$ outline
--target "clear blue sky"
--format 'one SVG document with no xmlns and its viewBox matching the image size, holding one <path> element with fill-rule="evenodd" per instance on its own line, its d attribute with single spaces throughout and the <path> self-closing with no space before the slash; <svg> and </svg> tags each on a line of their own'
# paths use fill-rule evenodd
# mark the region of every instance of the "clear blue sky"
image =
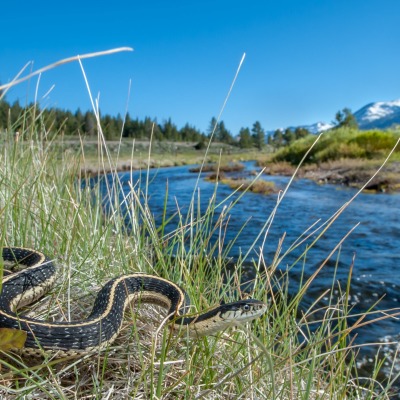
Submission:
<svg viewBox="0 0 400 400">
<path fill-rule="evenodd" d="M 100 107 L 103 114 L 124 114 L 127 102 L 131 117 L 155 116 L 159 122 L 170 117 L 180 127 L 188 122 L 203 130 L 207 129 L 211 117 L 218 115 L 243 53 L 246 57 L 230 99 L 222 116 L 226 126 L 235 135 L 242 126 L 250 126 L 258 119 L 266 130 L 293 125 L 310 124 L 319 121 L 331 122 L 337 110 L 347 106 L 354 111 L 370 102 L 400 99 L 400 0 L 322 0 L 186 1 L 74 1 L 58 2 L 45 0 L 40 2 L 3 2 L 2 7 L 2 39 L 0 45 L 0 82 L 4 84 L 11 80 L 26 63 L 33 60 L 35 70 L 66 57 L 123 46 L 133 47 L 135 51 L 82 61 L 94 96 L 100 93 Z M 45 73 L 40 80 L 39 91 L 40 99 L 54 83 L 54 90 L 41 101 L 42 105 L 58 107 L 75 111 L 78 107 L 85 111 L 91 107 L 79 64 L 75 62 Z M 33 99 L 37 78 L 9 91 L 6 99 L 11 102 L 18 98 L 22 104 Z M 129 79 L 132 83 L 130 98 L 128 98 Z"/>
</svg>

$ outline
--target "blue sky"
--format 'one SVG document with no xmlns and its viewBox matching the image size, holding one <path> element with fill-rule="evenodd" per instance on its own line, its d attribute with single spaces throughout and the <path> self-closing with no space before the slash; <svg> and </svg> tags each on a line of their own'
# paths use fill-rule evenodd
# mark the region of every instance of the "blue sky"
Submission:
<svg viewBox="0 0 400 400">
<path fill-rule="evenodd" d="M 222 117 L 228 129 L 235 135 L 242 126 L 250 126 L 258 119 L 266 130 L 293 125 L 310 124 L 319 121 L 331 122 L 337 110 L 347 106 L 355 111 L 369 102 L 400 99 L 400 0 L 339 0 L 171 1 L 81 1 L 57 2 L 44 0 L 40 2 L 7 2 L 2 5 L 2 39 L 0 45 L 0 82 L 4 84 L 11 80 L 28 61 L 34 61 L 34 70 L 66 57 L 123 46 L 133 47 L 135 51 L 82 61 L 94 96 L 100 95 L 100 108 L 103 113 L 124 115 L 126 107 L 132 117 L 155 116 L 160 123 L 169 117 L 180 127 L 188 122 L 202 130 L 207 130 L 212 116 L 218 115 L 244 52 L 246 57 Z M 45 73 L 40 80 L 38 95 L 42 106 L 54 106 L 74 111 L 79 107 L 83 111 L 92 108 L 79 64 L 75 62 Z M 22 104 L 33 99 L 37 78 L 10 90 L 6 98 L 11 102 L 18 98 Z M 54 83 L 54 89 L 43 98 Z M 131 86 L 129 99 L 128 94 L 130 80 Z"/>
</svg>

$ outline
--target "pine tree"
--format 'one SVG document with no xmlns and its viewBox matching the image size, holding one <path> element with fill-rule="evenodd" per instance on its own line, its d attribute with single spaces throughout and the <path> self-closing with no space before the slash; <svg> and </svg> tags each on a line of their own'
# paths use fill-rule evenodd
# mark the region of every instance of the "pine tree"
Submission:
<svg viewBox="0 0 400 400">
<path fill-rule="evenodd" d="M 285 145 L 288 145 L 295 140 L 295 135 L 291 128 L 286 128 L 283 134 L 283 139 L 285 143 Z"/>
<path fill-rule="evenodd" d="M 345 127 L 353 129 L 358 129 L 358 124 L 356 119 L 349 108 L 344 108 L 343 110 L 339 110 L 335 115 L 335 119 L 334 123 L 336 124 L 335 128 Z"/>
<path fill-rule="evenodd" d="M 261 151 L 265 144 L 265 132 L 261 125 L 260 121 L 256 121 L 253 125 L 252 130 L 251 130 L 254 143 L 255 146 Z"/>
<path fill-rule="evenodd" d="M 207 130 L 207 134 L 209 138 L 211 137 L 214 132 L 214 137 L 218 137 L 218 133 L 219 125 L 217 122 L 217 119 L 214 117 L 212 117 L 211 122 L 210 120 L 209 126 Z"/>
<path fill-rule="evenodd" d="M 240 148 L 249 148 L 253 146 L 253 142 L 249 128 L 241 128 L 239 132 L 239 144 Z"/>
<path fill-rule="evenodd" d="M 180 139 L 179 134 L 177 127 L 174 123 L 173 124 L 170 117 L 168 120 L 164 121 L 163 125 L 161 127 L 160 125 L 160 130 L 162 133 L 164 139 L 172 141 L 176 141 Z"/>
<path fill-rule="evenodd" d="M 199 141 L 204 141 L 205 137 L 204 136 L 200 131 L 186 123 L 179 131 L 181 139 L 184 141 L 196 142 Z"/>
<path fill-rule="evenodd" d="M 96 129 L 96 125 L 95 118 L 92 112 L 88 111 L 87 111 L 84 116 L 83 129 L 86 135 L 92 136 L 95 135 Z"/>
<path fill-rule="evenodd" d="M 281 129 L 278 129 L 274 132 L 273 137 L 273 143 L 274 143 L 276 147 L 281 147 L 283 145 L 284 141 L 283 137 L 283 133 Z"/>
<path fill-rule="evenodd" d="M 220 121 L 218 125 L 217 135 L 216 136 L 216 140 L 222 143 L 225 143 L 230 144 L 233 142 L 233 138 L 230 132 L 227 130 L 223 121 Z"/>
</svg>

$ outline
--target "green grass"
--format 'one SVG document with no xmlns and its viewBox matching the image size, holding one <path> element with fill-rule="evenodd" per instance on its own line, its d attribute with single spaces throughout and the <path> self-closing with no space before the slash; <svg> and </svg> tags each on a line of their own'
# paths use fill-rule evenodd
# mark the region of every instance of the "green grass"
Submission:
<svg viewBox="0 0 400 400">
<path fill-rule="evenodd" d="M 340 297 L 328 292 L 329 306 L 321 310 L 316 304 L 299 316 L 300 303 L 316 275 L 304 280 L 296 297 L 291 299 L 287 294 L 289 271 L 277 274 L 277 268 L 285 266 L 285 255 L 300 244 L 302 237 L 283 254 L 280 246 L 272 263 L 267 265 L 262 255 L 252 261 L 258 268 L 251 297 L 270 302 L 270 309 L 265 317 L 235 331 L 230 330 L 213 337 L 194 339 L 172 335 L 163 322 L 166 313 L 155 307 L 133 307 L 127 314 L 123 330 L 109 351 L 74 359 L 53 359 L 51 354 L 45 359 L 27 359 L 11 354 L 2 354 L 0 361 L 0 398 L 72 399 L 76 398 L 203 399 L 386 399 L 395 375 L 381 387 L 375 378 L 379 371 L 379 362 L 368 380 L 359 380 L 355 372 L 354 353 L 348 335 L 351 329 L 347 324 L 349 287 L 343 288 Z M 49 320 L 83 319 L 91 308 L 97 291 L 110 278 L 123 273 L 141 271 L 170 279 L 184 287 L 192 299 L 194 310 L 202 310 L 222 301 L 232 301 L 248 294 L 240 292 L 239 284 L 248 255 L 244 256 L 225 280 L 227 257 L 231 246 L 239 245 L 241 232 L 237 232 L 236 243 L 225 243 L 224 231 L 229 228 L 229 211 L 237 205 L 228 198 L 221 204 L 210 198 L 207 210 L 201 214 L 199 204 L 201 193 L 195 190 L 188 211 L 176 210 L 180 223 L 172 234 L 165 234 L 165 226 L 171 216 L 164 214 L 163 223 L 157 226 L 146 201 L 148 185 L 144 185 L 142 190 L 132 181 L 130 192 L 124 194 L 132 224 L 132 234 L 126 234 L 120 202 L 116 194 L 112 203 L 112 212 L 104 214 L 99 187 L 81 189 L 82 165 L 85 161 L 84 151 L 64 151 L 41 138 L 40 118 L 34 123 L 27 123 L 19 141 L 15 142 L 12 127 L 1 135 L 3 141 L 0 153 L 0 194 L 1 242 L 3 246 L 24 246 L 39 249 L 56 261 L 59 266 L 58 284 L 48 296 L 29 308 L 30 315 Z M 110 152 L 99 132 L 98 167 L 112 172 L 117 164 L 118 153 Z M 266 220 L 259 236 L 265 236 L 273 220 L 273 212 Z M 297 261 L 306 267 L 307 252 L 313 250 L 311 245 Z M 118 175 L 114 173 L 115 188 L 120 188 Z M 321 228 L 321 236 L 333 219 Z M 28 121 L 28 115 L 21 115 Z"/>
<path fill-rule="evenodd" d="M 207 163 L 206 168 L 211 168 L 219 163 L 225 166 L 232 164 L 236 166 L 240 165 L 239 161 L 255 160 L 264 158 L 264 153 L 253 149 L 249 149 L 243 150 L 236 146 L 220 143 L 212 143 L 208 150 L 202 149 L 197 151 L 195 148 L 196 143 L 190 142 L 178 142 L 162 141 L 156 142 L 140 140 L 134 140 L 130 138 L 121 138 L 121 140 L 107 141 L 107 148 L 115 163 L 120 171 L 134 169 L 146 169 L 148 165 L 153 168 L 166 167 L 185 165 L 200 164 L 205 160 Z M 60 135 L 54 137 L 50 144 L 55 152 L 62 153 L 82 153 L 82 159 L 81 167 L 88 173 L 94 175 L 98 173 L 99 159 L 97 138 L 88 136 L 84 138 L 76 137 L 69 137 Z M 111 165 L 104 165 L 105 168 L 111 168 Z"/>
<path fill-rule="evenodd" d="M 400 131 L 381 131 L 377 130 L 367 131 L 362 131 L 346 128 L 341 128 L 324 132 L 318 142 L 310 153 L 309 158 L 304 162 L 309 163 L 320 163 L 344 159 L 382 159 L 395 145 L 400 136 Z M 297 166 L 303 156 L 315 140 L 315 135 L 310 135 L 302 139 L 297 140 L 288 146 L 282 148 L 275 153 L 273 157 L 273 161 L 281 162 L 285 161 Z M 400 151 L 399 147 L 395 153 L 394 157 L 398 160 Z"/>
</svg>

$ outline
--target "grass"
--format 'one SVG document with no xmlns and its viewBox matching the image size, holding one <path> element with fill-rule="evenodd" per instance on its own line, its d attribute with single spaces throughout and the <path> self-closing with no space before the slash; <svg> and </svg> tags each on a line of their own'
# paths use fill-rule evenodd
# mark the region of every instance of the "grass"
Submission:
<svg viewBox="0 0 400 400">
<path fill-rule="evenodd" d="M 277 193 L 278 191 L 273 182 L 260 179 L 253 179 L 234 177 L 227 177 L 225 173 L 235 173 L 243 171 L 245 167 L 242 163 L 232 163 L 226 164 L 216 163 L 193 167 L 189 169 L 189 172 L 200 173 L 213 172 L 206 176 L 205 180 L 212 182 L 219 182 L 228 186 L 235 191 L 248 191 L 260 194 L 270 194 Z"/>
<path fill-rule="evenodd" d="M 213 399 L 324 399 L 387 398 L 392 380 L 382 385 L 373 378 L 379 372 L 379 363 L 368 380 L 359 380 L 355 372 L 354 352 L 348 335 L 351 329 L 347 324 L 349 287 L 345 288 L 339 297 L 331 295 L 328 308 L 320 309 L 315 305 L 304 312 L 302 318 L 298 319 L 299 303 L 314 279 L 304 280 L 296 298 L 289 298 L 286 291 L 290 274 L 275 273 L 285 258 L 278 250 L 272 265 L 266 265 L 262 255 L 254 261 L 258 270 L 253 283 L 252 297 L 271 302 L 268 315 L 249 326 L 201 339 L 189 339 L 172 335 L 162 322 L 166 313 L 154 307 L 133 308 L 128 314 L 122 333 L 108 351 L 75 359 L 27 359 L 11 354 L 1 354 L 0 397 L 62 399 L 84 398 Z M 29 309 L 29 315 L 49 320 L 84 319 L 92 305 L 97 291 L 110 278 L 126 272 L 140 271 L 168 278 L 185 287 L 197 310 L 208 308 L 221 300 L 228 301 L 249 295 L 241 292 L 239 286 L 243 269 L 243 259 L 228 276 L 225 267 L 229 245 L 224 247 L 224 229 L 228 229 L 229 210 L 236 205 L 225 200 L 225 212 L 220 214 L 215 199 L 211 199 L 207 211 L 199 213 L 197 192 L 187 213 L 177 210 L 180 222 L 172 234 L 163 234 L 169 216 L 165 214 L 162 225 L 157 227 L 146 201 L 146 182 L 141 188 L 131 181 L 131 190 L 123 194 L 124 209 L 118 194 L 120 186 L 117 173 L 113 175 L 114 193 L 110 198 L 109 211 L 105 214 L 99 185 L 82 187 L 81 182 L 87 177 L 82 172 L 82 154 L 54 151 L 54 146 L 40 140 L 34 127 L 29 125 L 24 140 L 15 141 L 11 132 L 1 133 L 4 140 L 0 156 L 1 241 L 3 245 L 18 245 L 40 249 L 59 263 L 60 273 L 58 284 L 48 296 Z M 102 144 L 98 150 L 101 162 L 107 165 L 107 170 L 113 170 L 115 161 Z M 128 235 L 123 225 L 127 213 L 132 224 L 132 233 Z M 268 230 L 273 216 L 267 219 L 262 235 Z M 220 232 L 216 239 L 213 232 Z"/>
<path fill-rule="evenodd" d="M 242 169 L 240 161 L 263 159 L 265 153 L 254 150 L 244 150 L 232 145 L 221 143 L 212 143 L 207 151 L 195 149 L 196 143 L 188 142 L 175 142 L 163 141 L 155 142 L 140 140 L 134 140 L 130 138 L 122 138 L 119 140 L 107 141 L 107 149 L 113 159 L 113 165 L 120 171 L 128 171 L 132 169 L 145 169 L 149 166 L 155 168 L 199 164 L 206 162 L 205 168 L 215 168 L 220 163 L 228 169 L 231 165 Z M 53 150 L 60 153 L 82 153 L 81 167 L 85 174 L 94 175 L 99 174 L 98 143 L 97 137 L 64 137 L 60 135 L 49 143 Z M 111 165 L 105 164 L 100 173 L 111 172 Z"/>
<path fill-rule="evenodd" d="M 220 183 L 228 185 L 232 190 L 237 191 L 235 190 L 244 191 L 249 191 L 253 193 L 262 194 L 266 195 L 276 193 L 278 192 L 278 190 L 273 182 L 262 180 L 241 179 L 237 179 L 222 177 L 218 179 Z M 216 176 L 211 176 L 205 179 L 210 181 L 216 180 Z"/>
<path fill-rule="evenodd" d="M 363 314 L 352 327 L 347 323 L 351 310 L 348 303 L 350 284 L 340 290 L 336 296 L 333 289 L 327 293 L 328 305 L 322 308 L 316 302 L 306 310 L 301 310 L 300 303 L 327 260 L 334 257 L 341 243 L 336 246 L 313 275 L 302 280 L 297 295 L 291 298 L 287 293 L 291 267 L 285 268 L 285 257 L 309 236 L 316 237 L 298 260 L 305 268 L 308 253 L 341 212 L 333 216 L 317 228 L 313 227 L 282 253 L 283 238 L 271 263 L 266 265 L 261 249 L 257 249 L 258 257 L 250 261 L 247 253 L 227 271 L 229 248 L 239 244 L 241 232 L 237 232 L 236 242 L 226 243 L 224 233 L 229 227 L 229 213 L 245 192 L 234 201 L 228 198 L 218 205 L 214 195 L 205 211 L 200 211 L 201 192 L 195 188 L 187 212 L 177 207 L 176 216 L 179 221 L 173 233 L 166 233 L 166 226 L 171 216 L 164 214 L 161 223 L 157 223 L 147 202 L 149 182 L 129 182 L 129 190 L 123 189 L 116 172 L 122 159 L 131 154 L 127 169 L 133 169 L 138 158 L 148 167 L 157 148 L 149 141 L 145 157 L 134 143 L 130 148 L 125 142 L 106 144 L 100 128 L 95 147 L 83 145 L 73 151 L 63 148 L 63 137 L 48 141 L 43 140 L 43 124 L 35 107 L 20 116 L 25 128 L 16 142 L 12 124 L 1 134 L 0 165 L 0 193 L 1 245 L 38 248 L 59 264 L 59 282 L 49 295 L 26 310 L 31 316 L 52 321 L 84 320 L 99 288 L 112 277 L 129 272 L 144 272 L 170 279 L 184 287 L 192 300 L 194 310 L 206 309 L 222 300 L 229 301 L 248 296 L 269 302 L 269 314 L 251 324 L 210 337 L 195 339 L 172 335 L 164 323 L 165 312 L 155 307 L 132 307 L 127 314 L 123 330 L 115 342 L 107 351 L 78 358 L 58 359 L 49 354 L 43 359 L 28 359 L 12 353 L 0 353 L 0 398 L 15 399 L 115 399 L 124 398 L 149 399 L 387 399 L 397 375 L 390 376 L 384 383 L 377 379 L 381 365 L 378 358 L 369 378 L 357 377 L 354 348 L 349 333 L 364 321 Z M 107 209 L 99 183 L 85 185 L 93 169 L 98 172 L 109 172 Z M 249 261 L 255 266 L 250 293 L 242 293 L 240 285 Z M 275 210 L 267 218 L 254 243 L 263 235 L 266 239 L 274 217 Z M 221 159 L 221 151 L 211 151 L 202 156 L 205 163 Z M 286 188 L 280 195 L 276 206 L 286 194 Z M 127 217 L 131 225 L 128 233 L 125 225 Z M 225 154 L 226 159 L 232 160 L 232 154 Z"/>
<path fill-rule="evenodd" d="M 344 159 L 380 159 L 386 155 L 396 144 L 400 136 L 400 130 L 388 131 L 381 131 L 377 130 L 367 131 L 362 131 L 346 128 L 341 128 L 324 132 L 319 141 L 313 148 L 309 156 L 305 163 L 321 163 Z M 272 161 L 279 162 L 285 161 L 294 165 L 298 165 L 306 152 L 310 148 L 315 138 L 312 134 L 302 139 L 297 140 L 289 145 L 282 148 L 274 154 Z M 394 155 L 394 159 L 399 160 L 399 147 Z"/>
<path fill-rule="evenodd" d="M 210 172 L 221 173 L 221 174 L 229 172 L 239 172 L 243 170 L 244 169 L 244 165 L 240 163 L 221 164 L 221 162 L 216 162 L 218 163 L 208 164 L 203 165 L 205 166 L 199 167 L 194 167 L 190 168 L 190 172 L 198 173 L 201 172 L 205 173 L 206 172 Z"/>
<path fill-rule="evenodd" d="M 227 184 L 231 189 L 236 190 L 246 191 L 248 190 L 254 193 L 263 194 L 270 194 L 278 192 L 274 183 L 262 180 L 253 181 L 249 179 L 224 179 L 220 182 Z"/>
<path fill-rule="evenodd" d="M 295 171 L 297 177 L 311 179 L 319 183 L 332 183 L 359 188 L 364 187 L 364 183 L 380 167 L 382 159 L 393 149 L 390 160 L 375 178 L 364 190 L 371 192 L 398 192 L 400 188 L 400 148 L 398 144 L 400 140 L 400 132 L 397 128 L 390 131 L 380 131 L 376 130 L 362 131 L 346 128 L 342 128 L 323 132 L 315 142 L 316 136 L 311 135 L 295 141 L 288 145 L 257 159 L 257 164 L 264 169 L 265 174 L 272 175 L 282 175 L 291 176 Z M 309 155 L 304 158 L 305 153 Z M 300 163 L 301 167 L 297 168 Z"/>
<path fill-rule="evenodd" d="M 205 158 L 205 150 L 195 150 L 195 143 L 177 142 L 162 142 L 138 141 L 126 138 L 124 138 L 120 141 L 107 142 L 107 146 L 114 159 L 118 159 L 118 170 L 145 169 L 149 166 L 153 168 L 198 164 L 202 162 Z M 90 138 L 86 138 L 83 144 L 83 150 L 85 157 L 85 164 L 82 166 L 86 173 L 96 174 L 98 165 L 97 141 Z M 218 143 L 211 146 L 206 158 L 208 162 L 212 163 L 219 159 L 221 153 L 234 153 L 236 157 L 241 157 L 244 155 L 233 146 Z M 70 139 L 61 144 L 67 152 L 73 146 L 79 151 L 81 148 L 80 141 L 75 138 Z"/>
</svg>

